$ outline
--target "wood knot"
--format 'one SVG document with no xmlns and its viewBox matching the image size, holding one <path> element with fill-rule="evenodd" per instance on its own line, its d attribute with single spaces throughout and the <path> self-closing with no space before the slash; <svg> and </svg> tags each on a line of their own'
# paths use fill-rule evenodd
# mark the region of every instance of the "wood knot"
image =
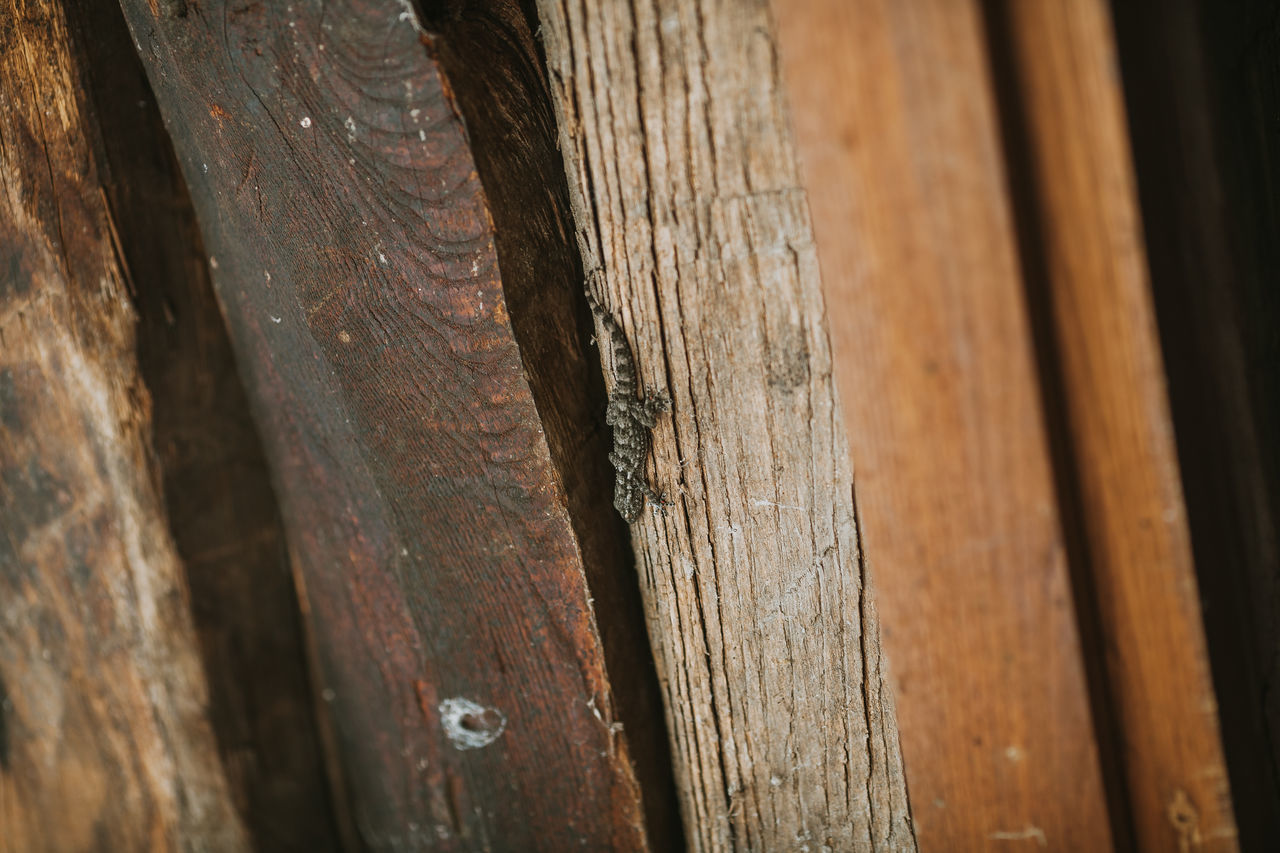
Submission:
<svg viewBox="0 0 1280 853">
<path fill-rule="evenodd" d="M 1167 818 L 1177 834 L 1179 851 L 1188 851 L 1200 845 L 1199 816 L 1198 811 L 1185 791 L 1179 788 L 1174 793 L 1167 806 L 1166 811 Z"/>
</svg>

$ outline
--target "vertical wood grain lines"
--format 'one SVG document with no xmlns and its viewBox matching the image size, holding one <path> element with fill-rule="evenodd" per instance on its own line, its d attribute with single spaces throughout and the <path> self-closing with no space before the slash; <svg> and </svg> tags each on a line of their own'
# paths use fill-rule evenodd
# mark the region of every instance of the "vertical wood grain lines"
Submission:
<svg viewBox="0 0 1280 853">
<path fill-rule="evenodd" d="M 604 273 L 610 304 L 635 347 L 643 388 L 671 393 L 673 412 L 658 419 L 650 479 L 677 502 L 665 515 L 648 510 L 633 528 L 658 667 L 666 698 L 687 836 L 694 850 L 913 848 L 891 698 L 885 685 L 875 604 L 859 551 L 846 439 L 835 391 L 812 237 L 777 76 L 773 24 L 763 2 L 548 2 L 538 4 L 584 266 Z"/>
</svg>

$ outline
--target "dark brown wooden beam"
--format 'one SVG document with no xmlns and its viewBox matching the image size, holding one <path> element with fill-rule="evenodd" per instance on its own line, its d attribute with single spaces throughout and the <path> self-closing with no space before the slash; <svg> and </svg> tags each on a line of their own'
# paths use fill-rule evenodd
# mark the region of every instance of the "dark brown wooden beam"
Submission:
<svg viewBox="0 0 1280 853">
<path fill-rule="evenodd" d="M 347 790 L 362 841 L 377 850 L 430 845 L 443 849 L 643 848 L 646 843 L 639 792 L 614 712 L 578 545 L 508 318 L 491 221 L 462 122 L 415 13 L 395 0 L 283 4 L 126 2 L 125 11 L 187 177 L 231 334 L 266 446 L 315 640 L 321 696 L 334 725 Z"/>
</svg>

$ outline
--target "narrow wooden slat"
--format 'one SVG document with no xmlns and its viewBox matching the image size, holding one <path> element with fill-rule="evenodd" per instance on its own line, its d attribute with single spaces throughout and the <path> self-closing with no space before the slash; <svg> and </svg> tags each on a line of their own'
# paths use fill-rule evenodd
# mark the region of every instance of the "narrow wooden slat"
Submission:
<svg viewBox="0 0 1280 853">
<path fill-rule="evenodd" d="M 1280 335 L 1280 289 L 1274 285 L 1280 262 L 1280 161 L 1276 117 L 1280 112 L 1280 19 L 1269 0 L 1225 4 L 1202 0 L 1150 0 L 1113 5 L 1153 295 L 1160 327 L 1186 504 L 1240 845 L 1245 850 L 1280 850 L 1280 696 L 1273 687 L 1280 677 L 1280 459 Z"/>
<path fill-rule="evenodd" d="M 132 306 L 91 138 L 96 130 L 84 98 L 85 56 L 75 50 L 61 5 L 47 0 L 0 1 L 0 851 L 248 849 L 247 839 L 231 798 L 206 713 L 206 690 L 181 567 L 166 525 L 151 459 L 149 401 L 137 368 Z"/>
<path fill-rule="evenodd" d="M 649 506 L 632 529 L 667 708 L 689 847 L 697 850 L 914 849 L 892 703 L 883 673 L 875 595 L 865 578 L 859 547 L 845 434 L 835 390 L 812 236 L 777 74 L 773 33 L 766 0 L 720 0 L 568 2 L 545 0 L 538 4 L 584 267 L 602 281 L 598 295 L 626 331 L 645 392 L 669 391 L 673 409 L 657 418 L 652 463 L 643 472 L 673 503 L 664 512 Z M 605 358 L 610 378 L 620 365 Z M 602 349 L 611 332 L 599 326 Z"/>
<path fill-rule="evenodd" d="M 812 0 L 774 5 L 780 46 L 821 261 L 839 385 L 845 405 L 866 554 L 879 592 L 916 830 L 922 849 L 1003 849 L 1005 845 L 1070 850 L 1108 850 L 1112 835 L 1088 699 L 1051 460 L 1009 202 L 981 12 L 976 3 L 950 0 Z"/>
<path fill-rule="evenodd" d="M 1025 213 L 1036 218 L 1047 281 L 1029 281 L 1030 287 L 1047 287 L 1054 321 L 1074 473 L 1078 484 L 1088 563 L 1098 611 L 1135 840 L 1140 849 L 1236 849 L 1236 833 L 1224 764 L 1156 326 L 1153 311 L 1109 13 L 1102 0 L 1041 0 L 1003 3 L 997 8 L 1014 57 L 1018 111 L 1024 122 L 1035 208 Z"/>
<path fill-rule="evenodd" d="M 646 846 L 639 794 L 613 711 L 580 555 L 507 315 L 490 218 L 461 120 L 427 48 L 431 41 L 406 3 L 389 0 L 252 4 L 125 1 L 123 5 L 191 188 L 219 294 L 264 438 L 315 640 L 322 698 L 333 724 L 361 843 L 373 849 L 642 849 Z"/>
</svg>

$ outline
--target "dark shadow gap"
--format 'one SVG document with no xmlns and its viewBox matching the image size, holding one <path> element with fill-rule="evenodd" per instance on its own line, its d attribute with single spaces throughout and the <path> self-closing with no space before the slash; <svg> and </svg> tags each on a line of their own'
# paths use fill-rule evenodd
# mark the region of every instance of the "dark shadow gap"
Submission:
<svg viewBox="0 0 1280 853">
<path fill-rule="evenodd" d="M 1054 313 L 1042 206 L 1040 202 L 1026 104 L 1005 0 L 983 0 L 982 12 L 999 123 L 1003 158 L 1030 328 L 1032 334 L 1043 418 L 1050 451 L 1053 477 L 1089 697 L 1090 708 L 1114 843 L 1117 850 L 1134 850 L 1132 820 L 1119 724 L 1107 670 L 1096 588 L 1086 532 L 1076 450 L 1071 439 L 1068 405 Z"/>
<path fill-rule="evenodd" d="M 614 473 L 607 459 L 610 435 L 603 418 L 607 400 L 598 354 L 590 345 L 593 326 L 584 293 L 583 273 L 541 45 L 533 37 L 538 25 L 533 5 L 510 0 L 424 0 L 422 21 L 433 35 L 431 50 L 442 66 L 466 124 L 478 170 L 494 222 L 496 247 L 507 308 L 555 468 L 567 495 L 570 519 L 580 546 L 615 703 L 615 717 L 622 723 L 642 795 L 649 843 L 653 850 L 676 851 L 684 848 L 671 755 L 659 683 L 647 631 L 629 528 L 612 506 Z"/>
<path fill-rule="evenodd" d="M 333 851 L 340 848 L 310 685 L 301 618 L 279 513 L 264 457 L 212 286 L 194 211 L 172 147 L 118 5 L 87 0 L 65 0 L 73 39 L 88 66 L 80 85 L 95 126 L 88 128 L 138 318 L 136 333 L 139 369 L 151 399 L 154 447 L 170 528 L 184 567 L 210 696 L 209 715 L 232 794 L 257 850 Z"/>
<path fill-rule="evenodd" d="M 1150 272 L 1222 736 L 1242 850 L 1280 850 L 1280 569 L 1280 301 L 1280 4 L 1266 0 L 1222 4 L 1198 0 L 1112 3 L 1119 58 Z"/>
</svg>

